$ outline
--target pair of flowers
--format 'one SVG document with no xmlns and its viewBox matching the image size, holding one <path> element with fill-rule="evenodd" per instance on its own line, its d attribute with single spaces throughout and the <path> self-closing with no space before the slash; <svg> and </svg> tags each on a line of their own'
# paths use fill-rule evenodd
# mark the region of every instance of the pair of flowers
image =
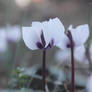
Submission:
<svg viewBox="0 0 92 92">
<path fill-rule="evenodd" d="M 23 33 L 23 38 L 25 43 L 28 48 L 33 50 L 40 49 L 45 49 L 50 48 L 54 46 L 56 46 L 65 51 L 63 53 L 62 55 L 70 49 L 71 45 L 70 41 L 67 35 L 67 30 L 65 34 L 65 30 L 64 26 L 61 21 L 57 18 L 54 19 L 50 19 L 49 21 L 45 21 L 41 23 L 42 22 L 34 22 L 32 23 L 32 27 L 22 27 Z M 88 24 L 83 24 L 85 25 L 81 25 L 75 28 L 72 27 L 72 25 L 69 26 L 68 31 L 70 31 L 73 39 L 74 50 L 76 50 L 73 52 L 77 52 L 81 49 L 83 49 L 82 52 L 84 51 L 84 45 L 87 40 L 89 36 L 89 29 Z M 79 58 L 78 56 L 78 52 L 77 55 L 75 54 L 76 57 Z"/>
<path fill-rule="evenodd" d="M 43 51 L 43 57 L 42 61 L 43 59 L 42 68 L 42 76 L 43 74 L 42 80 L 43 84 L 42 82 L 43 87 L 42 87 L 44 92 L 45 92 L 45 76 L 46 78 L 45 71 L 46 71 L 45 64 L 46 49 L 51 48 L 54 46 L 56 46 L 62 49 L 66 52 L 66 50 L 70 50 L 71 54 L 71 67 L 72 65 L 71 73 L 72 77 L 71 75 L 71 81 L 72 85 L 71 88 L 71 92 L 74 92 L 74 58 L 76 55 L 75 53 L 76 51 L 78 55 L 78 53 L 79 48 L 80 49 L 84 49 L 81 51 L 85 51 L 85 49 L 84 45 L 87 40 L 89 36 L 89 28 L 87 24 L 81 25 L 74 29 L 71 24 L 70 27 L 69 25 L 68 32 L 67 30 L 65 34 L 65 30 L 64 26 L 61 21 L 57 18 L 53 19 L 48 20 L 50 21 L 45 21 L 41 23 L 42 22 L 34 22 L 32 23 L 32 27 L 24 27 L 22 28 L 23 32 L 23 38 L 25 43 L 28 48 L 34 50 L 38 49 L 42 49 Z M 79 59 L 80 55 L 79 56 L 77 55 Z M 62 53 L 62 55 L 61 58 L 63 55 Z"/>
</svg>

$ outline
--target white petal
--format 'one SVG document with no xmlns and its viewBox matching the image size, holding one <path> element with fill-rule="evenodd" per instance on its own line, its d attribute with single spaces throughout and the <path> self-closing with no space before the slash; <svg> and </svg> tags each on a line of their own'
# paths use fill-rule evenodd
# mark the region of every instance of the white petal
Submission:
<svg viewBox="0 0 92 92">
<path fill-rule="evenodd" d="M 86 58 L 86 50 L 83 44 L 82 46 L 76 47 L 74 51 L 74 56 L 77 61 L 81 62 L 85 62 Z"/>
<path fill-rule="evenodd" d="M 41 33 L 40 35 L 41 31 L 43 31 L 44 37 L 46 44 L 46 46 L 49 44 L 50 40 L 48 27 L 48 23 L 49 22 L 45 21 L 41 23 L 39 22 L 32 22 L 32 26 L 36 31 L 36 32 L 38 35 L 40 39 L 41 35 Z"/>
<path fill-rule="evenodd" d="M 35 32 L 35 30 L 31 27 L 22 27 L 23 33 L 23 39 L 25 43 L 28 48 L 33 50 L 38 49 L 36 45 L 37 42 L 40 41 L 39 37 L 38 36 Z"/>
<path fill-rule="evenodd" d="M 54 41 L 55 45 L 56 45 L 61 41 L 62 41 L 64 34 L 65 36 L 64 32 L 65 30 L 63 25 L 59 19 L 57 18 L 53 19 L 50 19 L 48 23 L 48 27 L 50 31 L 49 32 L 51 36 L 52 39 L 53 37 Z"/>
<path fill-rule="evenodd" d="M 43 27 L 42 23 L 37 21 L 33 22 L 32 23 L 32 27 L 38 29 L 36 31 L 39 35 L 39 31 L 42 31 Z"/>
<path fill-rule="evenodd" d="M 43 27 L 43 32 L 46 43 L 46 46 L 48 46 L 49 42 L 50 44 L 51 38 L 51 34 L 49 29 L 49 25 L 47 21 L 43 22 L 42 21 Z"/>
<path fill-rule="evenodd" d="M 63 51 L 59 50 L 56 54 L 56 56 L 55 56 L 57 60 L 61 63 L 65 61 L 71 61 L 71 53 L 70 49 L 65 49 L 67 50 L 61 50 Z"/>
<path fill-rule="evenodd" d="M 61 42 L 56 45 L 61 49 L 66 50 L 64 49 L 68 49 L 67 46 L 67 44 L 71 43 L 70 42 L 69 37 L 68 39 L 67 35 L 64 35 L 62 39 L 62 41 L 59 41 Z"/>
<path fill-rule="evenodd" d="M 6 28 L 7 36 L 8 40 L 15 41 L 13 42 L 18 42 L 21 38 L 21 34 L 20 29 L 22 29 L 18 26 L 7 26 Z"/>
<path fill-rule="evenodd" d="M 81 25 L 76 28 L 76 30 L 80 31 L 78 33 L 82 35 L 80 35 L 81 39 L 81 43 L 85 43 L 87 40 L 89 36 L 89 28 L 88 24 L 83 24 L 85 25 Z"/>
<path fill-rule="evenodd" d="M 58 30 L 62 31 L 63 34 L 65 31 L 64 25 L 62 23 L 59 18 L 53 18 L 55 19 L 50 19 L 49 22 L 50 22 L 54 25 L 52 26 L 56 28 L 54 29 L 58 29 L 56 30 L 60 31 Z"/>
<path fill-rule="evenodd" d="M 71 28 L 71 30 L 70 30 L 72 34 L 73 39 L 75 43 L 75 45 L 83 45 L 87 40 L 89 36 L 89 29 L 88 24 L 83 24 L 85 25 L 81 25 L 74 29 L 75 28 Z"/>
<path fill-rule="evenodd" d="M 41 33 L 42 29 L 43 31 L 43 27 L 42 23 L 41 23 L 37 21 L 38 22 L 32 22 L 32 28 L 34 28 L 36 33 L 39 37 L 40 39 Z"/>
</svg>

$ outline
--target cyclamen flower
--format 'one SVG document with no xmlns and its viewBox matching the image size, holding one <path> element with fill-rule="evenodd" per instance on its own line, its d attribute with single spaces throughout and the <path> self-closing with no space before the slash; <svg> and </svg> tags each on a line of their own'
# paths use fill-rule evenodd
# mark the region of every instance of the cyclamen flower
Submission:
<svg viewBox="0 0 92 92">
<path fill-rule="evenodd" d="M 33 50 L 40 49 L 44 49 L 51 48 L 53 46 L 58 46 L 59 42 L 63 40 L 64 32 L 65 30 L 63 25 L 59 19 L 57 18 L 53 19 L 48 20 L 50 21 L 38 22 L 34 22 L 32 23 L 32 27 L 24 27 L 22 28 L 23 32 L 23 39 L 25 43 L 28 48 Z"/>
<path fill-rule="evenodd" d="M 6 30 L 7 40 L 14 42 L 16 42 L 20 41 L 21 37 L 20 27 L 18 26 L 13 26 L 7 25 L 6 29 L 4 30 Z"/>
<path fill-rule="evenodd" d="M 85 55 L 86 53 L 86 51 L 84 45 L 87 40 L 89 36 L 89 28 L 87 24 L 83 24 L 85 25 L 81 25 L 79 26 L 74 29 L 71 24 L 68 29 L 70 32 L 71 32 L 73 41 L 74 49 L 74 57 L 76 60 L 82 62 L 80 61 L 85 61 L 85 58 L 87 60 Z M 71 58 L 71 52 L 70 47 L 71 49 L 71 44 L 66 34 L 63 41 L 63 42 L 59 44 L 59 46 L 62 50 L 63 48 L 63 50 L 56 53 L 56 57 L 59 61 L 63 62 L 64 61 L 68 61 L 66 60 L 70 61 L 71 60 L 70 56 Z M 85 63 L 87 63 L 86 61 Z"/>
<path fill-rule="evenodd" d="M 7 45 L 6 34 L 4 30 L 3 29 L 2 27 L 0 30 L 0 53 L 6 51 L 7 47 Z"/>
<path fill-rule="evenodd" d="M 34 22 L 32 23 L 32 27 L 24 27 L 22 28 L 23 32 L 23 39 L 25 43 L 28 48 L 34 50 L 38 49 L 42 49 L 43 53 L 42 64 L 42 77 L 43 75 L 42 80 L 42 88 L 44 92 L 46 92 L 45 89 L 45 84 L 46 84 L 45 80 L 46 74 L 45 75 L 46 69 L 46 64 L 45 66 L 46 58 L 46 49 L 49 48 L 53 47 L 54 46 L 58 46 L 60 42 L 61 41 L 63 40 L 64 32 L 65 31 L 64 28 L 63 24 L 62 24 L 58 18 L 54 18 L 56 19 L 50 19 L 49 21 L 39 22 Z"/>
<path fill-rule="evenodd" d="M 92 92 L 92 74 L 88 79 L 87 86 L 86 84 L 87 92 Z"/>
<path fill-rule="evenodd" d="M 7 25 L 7 26 L 0 28 L 0 52 L 2 52 L 6 51 L 6 50 L 8 47 L 8 41 L 17 42 L 21 39 L 21 35 L 19 26 L 11 26 Z"/>
<path fill-rule="evenodd" d="M 72 32 L 70 33 L 72 34 L 74 47 L 77 47 L 81 45 L 84 45 L 87 40 L 89 36 L 89 29 L 88 24 L 83 24 L 85 25 L 81 25 L 75 28 L 72 27 L 72 25 L 69 26 L 68 31 Z M 61 44 L 59 44 L 59 47 L 62 49 L 69 49 L 71 47 L 70 42 L 66 34 L 64 37 L 64 38 L 63 42 Z M 65 44 L 61 45 L 63 43 Z"/>
</svg>

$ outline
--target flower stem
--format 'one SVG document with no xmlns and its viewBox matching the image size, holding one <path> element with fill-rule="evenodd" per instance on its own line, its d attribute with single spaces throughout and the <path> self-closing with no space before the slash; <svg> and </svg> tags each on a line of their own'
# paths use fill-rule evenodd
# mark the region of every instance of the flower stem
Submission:
<svg viewBox="0 0 92 92">
<path fill-rule="evenodd" d="M 71 92 L 74 92 L 75 86 L 75 79 L 74 66 L 74 45 L 71 33 L 72 32 L 68 31 L 68 36 L 70 40 L 71 44 L 71 74 L 72 72 L 71 77 L 71 84 L 72 82 L 71 87 Z"/>
<path fill-rule="evenodd" d="M 74 82 L 74 74 L 75 76 L 74 71 L 74 57 L 73 50 L 73 46 L 71 46 L 71 63 L 72 67 L 71 72 L 72 70 L 72 76 L 71 81 L 72 79 L 72 85 L 71 92 L 74 92 L 74 87 L 75 89 Z"/>
<path fill-rule="evenodd" d="M 42 69 L 42 88 L 43 92 L 47 92 L 45 90 L 45 86 L 46 82 L 45 84 L 46 71 L 46 50 L 44 48 L 43 52 L 43 56 Z"/>
</svg>

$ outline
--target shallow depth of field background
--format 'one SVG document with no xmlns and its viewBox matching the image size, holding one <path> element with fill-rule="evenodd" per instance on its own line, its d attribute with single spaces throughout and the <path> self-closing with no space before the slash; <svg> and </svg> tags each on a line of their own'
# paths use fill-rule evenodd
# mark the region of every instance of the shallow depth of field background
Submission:
<svg viewBox="0 0 92 92">
<path fill-rule="evenodd" d="M 42 21 L 50 19 L 48 18 L 53 18 L 57 17 L 61 19 L 62 23 L 65 25 L 66 31 L 70 24 L 72 24 L 76 27 L 78 25 L 82 24 L 86 24 L 86 23 L 90 24 L 90 30 L 92 27 L 92 5 L 91 0 L 31 0 L 30 1 L 26 6 L 27 1 L 29 1 L 29 0 L 25 0 L 25 2 L 20 4 L 16 3 L 17 0 L 0 0 L 0 26 L 3 27 L 7 24 L 11 24 L 14 25 L 18 24 L 19 25 L 30 26 L 33 20 L 34 21 Z M 42 53 L 40 50 L 34 51 L 29 50 L 25 45 L 22 38 L 21 39 L 18 43 L 9 44 L 8 50 L 4 53 L 0 53 L 0 88 L 3 89 L 7 88 L 7 84 L 8 78 L 7 76 L 11 75 L 11 71 L 15 68 L 19 66 L 20 67 L 30 67 L 36 64 L 40 64 L 41 66 Z M 49 51 L 48 49 L 47 54 L 47 66 L 53 65 L 57 64 L 57 62 L 55 58 L 55 53 L 58 48 L 54 47 L 54 50 L 53 48 Z"/>
</svg>

